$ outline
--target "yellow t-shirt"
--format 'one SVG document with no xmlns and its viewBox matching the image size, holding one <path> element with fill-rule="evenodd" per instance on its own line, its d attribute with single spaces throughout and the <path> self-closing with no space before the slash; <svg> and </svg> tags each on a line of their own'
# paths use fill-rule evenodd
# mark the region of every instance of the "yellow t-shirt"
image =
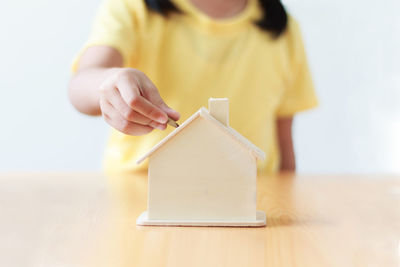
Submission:
<svg viewBox="0 0 400 267">
<path fill-rule="evenodd" d="M 209 97 L 228 97 L 230 104 L 230 126 L 266 152 L 266 160 L 258 163 L 259 171 L 276 171 L 279 167 L 279 151 L 276 130 L 276 118 L 290 116 L 297 112 L 316 106 L 317 101 L 311 80 L 299 27 L 293 18 L 289 17 L 287 32 L 275 40 L 270 37 L 269 33 L 258 28 L 253 22 L 262 15 L 257 0 L 249 0 L 244 10 L 235 17 L 221 20 L 212 19 L 200 11 L 188 0 L 174 0 L 175 5 L 182 11 L 165 17 L 148 9 L 143 0 L 106 0 L 101 7 L 95 21 L 91 35 L 83 50 L 89 46 L 106 45 L 117 49 L 123 56 L 124 66 L 136 68 L 144 72 L 154 83 L 167 104 L 181 113 L 181 123 L 202 106 L 207 107 Z M 169 127 L 164 131 L 156 130 L 145 136 L 128 136 L 113 129 L 105 153 L 105 168 L 107 172 L 124 172 L 147 168 L 147 163 L 136 165 L 135 161 L 173 130 Z M 79 54 L 72 66 L 76 70 L 79 59 Z"/>
</svg>

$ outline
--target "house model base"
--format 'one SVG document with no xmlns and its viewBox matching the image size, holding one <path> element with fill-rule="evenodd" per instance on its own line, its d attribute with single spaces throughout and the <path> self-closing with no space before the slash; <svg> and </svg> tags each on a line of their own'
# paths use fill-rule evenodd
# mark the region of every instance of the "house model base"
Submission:
<svg viewBox="0 0 400 267">
<path fill-rule="evenodd" d="M 252 221 L 236 221 L 228 220 L 230 221 L 215 220 L 211 220 L 207 221 L 199 220 L 154 220 L 148 219 L 148 215 L 147 210 L 140 215 L 136 221 L 137 225 L 150 226 L 201 226 L 210 227 L 214 226 L 237 227 L 261 227 L 266 225 L 266 214 L 262 211 L 257 211 L 256 220 Z"/>
</svg>

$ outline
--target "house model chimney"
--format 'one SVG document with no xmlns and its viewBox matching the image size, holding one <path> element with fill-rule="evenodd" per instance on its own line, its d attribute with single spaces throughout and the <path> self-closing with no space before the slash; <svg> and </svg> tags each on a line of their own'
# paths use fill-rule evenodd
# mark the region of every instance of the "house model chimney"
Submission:
<svg viewBox="0 0 400 267">
<path fill-rule="evenodd" d="M 210 115 L 214 117 L 216 119 L 223 124 L 227 126 L 229 125 L 229 103 L 228 98 L 209 98 L 209 111 Z"/>
</svg>

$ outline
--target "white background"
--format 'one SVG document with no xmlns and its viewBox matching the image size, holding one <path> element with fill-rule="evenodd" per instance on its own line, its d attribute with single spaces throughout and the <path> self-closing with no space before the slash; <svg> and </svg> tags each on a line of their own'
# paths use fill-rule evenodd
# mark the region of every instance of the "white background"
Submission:
<svg viewBox="0 0 400 267">
<path fill-rule="evenodd" d="M 295 122 L 295 141 L 299 171 L 310 173 L 400 173 L 400 15 L 400 0 L 371 1 L 353 0 L 326 1 L 316 0 L 285 0 L 286 7 L 300 22 L 315 83 L 321 106 L 317 110 L 298 115 Z M 86 39 L 99 1 L 95 0 L 78 1 L 27 0 L 13 1 L 3 1 L 0 11 L 0 161 L 0 171 L 101 170 L 102 152 L 109 130 L 101 118 L 91 118 L 78 114 L 69 104 L 66 91 L 69 75 L 70 61 Z"/>
</svg>

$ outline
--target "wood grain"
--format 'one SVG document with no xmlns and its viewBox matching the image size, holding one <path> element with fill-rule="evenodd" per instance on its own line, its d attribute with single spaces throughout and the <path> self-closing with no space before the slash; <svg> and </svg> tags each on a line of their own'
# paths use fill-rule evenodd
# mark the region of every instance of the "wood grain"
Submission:
<svg viewBox="0 0 400 267">
<path fill-rule="evenodd" d="M 400 260 L 400 178 L 395 176 L 313 175 L 315 176 L 285 174 L 273 176 L 260 175 L 258 179 L 258 208 L 267 213 L 267 228 L 177 227 L 154 227 L 136 226 L 135 221 L 138 215 L 146 209 L 147 191 L 146 173 L 109 177 L 91 173 L 38 173 L 34 174 L 0 174 L 0 266 L 201 266 L 363 266 L 399 267 Z"/>
</svg>

